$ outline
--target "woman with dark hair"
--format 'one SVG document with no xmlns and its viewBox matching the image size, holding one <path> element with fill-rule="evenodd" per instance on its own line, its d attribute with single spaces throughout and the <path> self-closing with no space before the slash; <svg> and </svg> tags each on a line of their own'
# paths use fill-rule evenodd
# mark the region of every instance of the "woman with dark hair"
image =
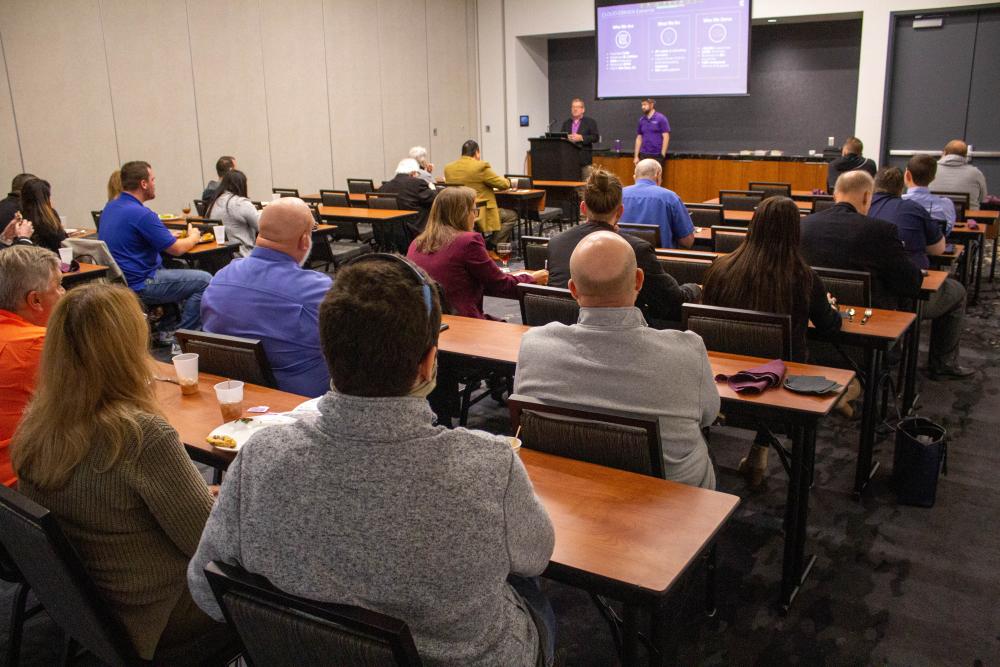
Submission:
<svg viewBox="0 0 1000 667">
<path fill-rule="evenodd" d="M 248 188 L 246 175 L 242 171 L 231 169 L 223 175 L 220 183 L 206 209 L 206 218 L 221 221 L 226 230 L 227 241 L 235 241 L 240 243 L 239 253 L 247 257 L 254 247 L 259 228 L 260 213 L 248 198 Z"/>
<path fill-rule="evenodd" d="M 821 278 L 806 263 L 800 251 L 800 215 L 796 204 L 788 197 L 767 198 L 758 206 L 749 224 L 748 234 L 742 245 L 731 253 L 716 260 L 706 275 L 702 298 L 704 304 L 790 315 L 792 328 L 792 361 L 806 361 L 808 356 L 806 336 L 809 320 L 821 332 L 831 332 L 841 329 L 841 317 L 831 306 Z M 762 480 L 767 461 L 767 445 L 763 435 L 759 433 L 749 456 L 741 461 L 740 470 L 749 473 L 755 486 Z"/>
<path fill-rule="evenodd" d="M 32 222 L 34 226 L 32 241 L 37 245 L 58 253 L 61 243 L 67 236 L 57 213 L 51 206 L 51 188 L 49 183 L 43 179 L 34 178 L 24 183 L 21 190 L 21 210 L 23 218 Z"/>
</svg>

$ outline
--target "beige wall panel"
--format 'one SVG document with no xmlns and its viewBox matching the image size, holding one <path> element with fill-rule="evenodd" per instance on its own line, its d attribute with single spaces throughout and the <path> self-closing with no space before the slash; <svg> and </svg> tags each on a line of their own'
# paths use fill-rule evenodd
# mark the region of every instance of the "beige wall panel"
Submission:
<svg viewBox="0 0 1000 667">
<path fill-rule="evenodd" d="M 228 154 L 237 157 L 238 168 L 247 173 L 251 199 L 269 198 L 272 185 L 261 43 L 259 3 L 242 0 L 225 0 L 209 2 L 189 0 L 187 4 L 202 163 L 206 179 L 215 178 L 214 164 L 219 156 Z"/>
<path fill-rule="evenodd" d="M 424 0 L 378 0 L 378 23 L 380 27 L 382 112 L 384 133 L 385 175 L 391 176 L 399 160 L 407 156 L 409 148 L 417 144 L 430 146 L 430 121 L 428 107 L 427 43 Z"/>
<path fill-rule="evenodd" d="M 372 178 L 379 184 L 386 172 L 383 148 L 382 98 L 381 91 L 379 33 L 374 8 L 366 3 L 325 0 L 324 15 L 330 120 L 332 130 L 333 168 L 337 188 L 346 188 L 346 177 Z M 397 124 L 406 122 L 405 115 L 408 109 L 399 110 L 400 116 L 392 120 Z M 387 170 L 394 170 L 395 162 Z"/>
<path fill-rule="evenodd" d="M 298 188 L 301 193 L 313 193 L 333 186 L 328 98 L 325 71 L 325 51 L 322 0 L 262 0 L 263 48 L 273 186 Z"/>
<path fill-rule="evenodd" d="M 470 59 L 467 37 L 469 30 L 467 26 L 466 0 L 426 0 L 427 26 L 427 48 L 429 99 L 429 114 L 431 129 L 430 147 L 432 161 L 442 167 L 460 154 L 461 144 L 474 136 L 474 127 L 470 121 Z"/>
<path fill-rule="evenodd" d="M 90 225 L 90 209 L 103 207 L 107 177 L 118 163 L 109 87 L 97 0 L 38 0 L 29 2 L 0 2 L 0 25 L 25 168 L 51 182 L 54 206 L 67 218 L 69 227 Z"/>
<path fill-rule="evenodd" d="M 192 198 L 200 197 L 204 184 L 199 156 L 198 133 L 185 4 L 169 0 L 160 0 L 138 3 L 131 0 L 100 0 L 107 51 L 107 58 L 119 151 L 123 162 L 136 159 L 150 162 L 156 175 L 157 197 L 148 204 L 154 211 L 180 214 L 183 206 L 192 206 Z"/>
<path fill-rule="evenodd" d="M 14 176 L 22 171 L 22 165 L 9 84 L 2 50 L 0 50 L 0 194 L 6 194 L 9 188 L 10 181 Z M 0 220 L 0 228 L 8 222 Z"/>
</svg>

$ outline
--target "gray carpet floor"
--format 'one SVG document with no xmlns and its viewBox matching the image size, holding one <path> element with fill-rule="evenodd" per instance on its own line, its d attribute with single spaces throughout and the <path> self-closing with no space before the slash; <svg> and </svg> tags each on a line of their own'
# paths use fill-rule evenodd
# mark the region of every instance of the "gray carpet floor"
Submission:
<svg viewBox="0 0 1000 667">
<path fill-rule="evenodd" d="M 713 428 L 711 446 L 719 474 L 719 489 L 742 497 L 741 506 L 719 537 L 718 615 L 710 620 L 701 613 L 702 579 L 697 569 L 674 596 L 679 619 L 673 627 L 680 644 L 678 663 L 686 665 L 1000 665 L 1000 551 L 998 471 L 1000 467 L 1000 371 L 997 352 L 1000 341 L 1000 292 L 986 282 L 979 306 L 968 309 L 961 362 L 978 370 L 969 381 L 933 382 L 923 378 L 918 412 L 946 427 L 950 438 L 948 475 L 940 479 L 936 506 L 928 509 L 898 505 L 888 483 L 894 446 L 889 438 L 875 449 L 882 465 L 867 496 L 859 503 L 850 498 L 858 438 L 857 423 L 834 416 L 821 425 L 817 443 L 816 476 L 811 500 L 807 552 L 817 554 L 817 563 L 787 617 L 775 609 L 781 565 L 782 517 L 786 478 L 774 456 L 764 486 L 752 491 L 734 471 L 753 435 L 733 429 Z M 557 665 L 601 666 L 617 664 L 610 632 L 585 593 L 549 581 L 544 586 L 559 619 Z M 44 613 L 27 624 L 21 665 L 29 666 L 57 664 L 62 633 Z M 474 408 L 469 427 L 509 433 L 506 409 L 488 399 Z M 486 312 L 518 321 L 515 302 L 489 299 Z M 4 646 L 11 594 L 8 585 L 0 588 L 0 646 Z"/>
</svg>

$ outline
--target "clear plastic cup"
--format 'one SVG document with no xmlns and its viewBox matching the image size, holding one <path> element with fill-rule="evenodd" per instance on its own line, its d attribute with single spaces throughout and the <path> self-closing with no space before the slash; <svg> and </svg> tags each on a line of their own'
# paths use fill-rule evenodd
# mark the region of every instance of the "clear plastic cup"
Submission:
<svg viewBox="0 0 1000 667">
<path fill-rule="evenodd" d="M 221 244 L 225 243 L 225 227 L 222 225 L 217 225 L 212 228 L 217 243 Z"/>
<path fill-rule="evenodd" d="M 216 384 L 214 387 L 224 422 L 232 421 L 241 417 L 243 413 L 243 404 L 244 382 L 240 381 L 229 380 Z"/>
<path fill-rule="evenodd" d="M 180 387 L 182 394 L 189 395 L 198 393 L 198 384 L 199 380 L 198 361 L 199 355 L 195 353 L 184 353 L 173 357 L 172 360 Z"/>
<path fill-rule="evenodd" d="M 72 263 L 73 257 L 73 248 L 60 248 L 59 251 L 60 261 L 64 264 L 68 265 Z"/>
</svg>

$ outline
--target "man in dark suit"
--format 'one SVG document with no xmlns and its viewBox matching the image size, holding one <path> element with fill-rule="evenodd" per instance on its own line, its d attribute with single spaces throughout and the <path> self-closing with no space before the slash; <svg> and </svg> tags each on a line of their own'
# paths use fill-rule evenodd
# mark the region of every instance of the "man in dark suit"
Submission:
<svg viewBox="0 0 1000 667">
<path fill-rule="evenodd" d="M 678 285 L 677 281 L 663 270 L 651 245 L 645 241 L 619 231 L 617 224 L 623 212 L 621 183 L 615 175 L 597 167 L 587 181 L 580 213 L 587 221 L 555 236 L 549 241 L 549 286 L 566 288 L 570 277 L 570 258 L 578 243 L 589 234 L 602 230 L 618 232 L 629 244 L 635 254 L 638 268 L 643 271 L 645 279 L 634 305 L 641 309 L 649 324 L 657 328 L 675 328 L 681 317 L 681 305 L 686 302 L 698 302 L 702 290 L 695 284 Z"/>
<path fill-rule="evenodd" d="M 910 260 L 894 224 L 867 216 L 873 196 L 874 181 L 866 171 L 856 170 L 842 174 L 836 181 L 833 207 L 807 217 L 801 222 L 801 248 L 806 261 L 814 266 L 869 272 L 872 283 L 872 305 L 879 308 L 900 309 L 905 301 L 919 298 L 923 276 L 920 269 Z M 929 358 L 929 374 L 936 379 L 968 376 L 972 372 L 957 364 L 958 342 L 951 327 L 935 326 L 932 331 L 931 354 Z"/>
<path fill-rule="evenodd" d="M 413 158 L 405 158 L 399 162 L 393 179 L 384 182 L 377 192 L 396 195 L 399 207 L 403 209 L 418 211 L 418 215 L 415 220 L 406 222 L 410 241 L 423 231 L 433 202 L 437 191 L 430 189 L 428 183 L 419 177 L 420 165 Z"/>
<path fill-rule="evenodd" d="M 581 146 L 580 159 L 582 178 L 587 179 L 591 170 L 593 144 L 598 141 L 599 135 L 596 120 L 585 116 L 585 106 L 582 98 L 573 98 L 571 106 L 571 118 L 566 120 L 562 126 L 562 132 L 567 133 L 567 138 Z"/>
</svg>

